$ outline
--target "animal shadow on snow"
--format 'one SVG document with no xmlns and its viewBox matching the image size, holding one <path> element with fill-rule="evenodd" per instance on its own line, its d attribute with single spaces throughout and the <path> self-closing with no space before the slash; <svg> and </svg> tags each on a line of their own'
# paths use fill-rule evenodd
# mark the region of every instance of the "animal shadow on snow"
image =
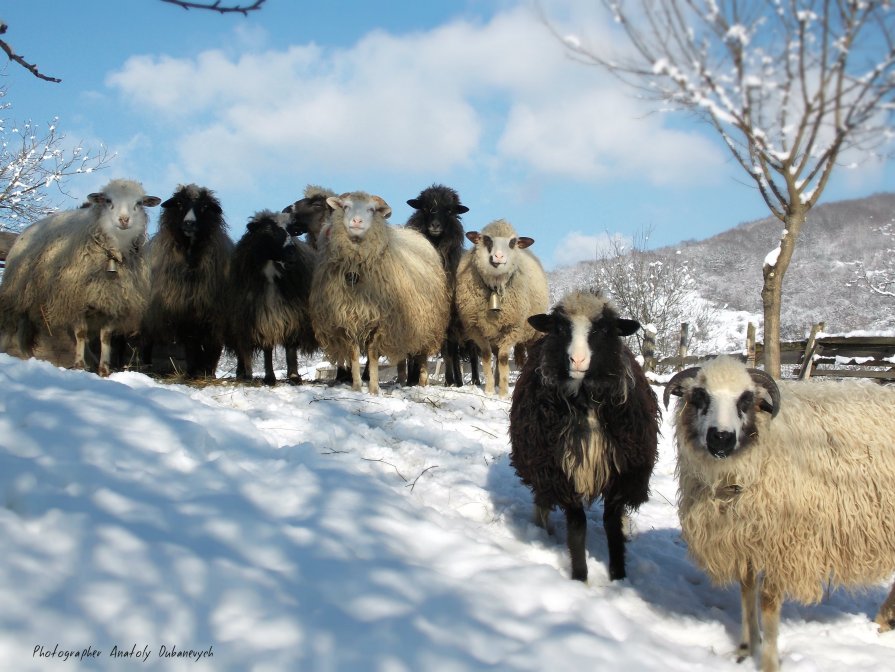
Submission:
<svg viewBox="0 0 895 672">
<path fill-rule="evenodd" d="M 740 635 L 740 597 L 738 585 L 714 586 L 707 575 L 688 557 L 686 544 L 678 527 L 655 528 L 637 512 L 633 513 L 626 528 L 626 562 L 627 578 L 620 582 L 610 582 L 608 575 L 608 549 L 602 521 L 603 509 L 602 501 L 598 500 L 586 511 L 587 521 L 586 543 L 588 572 L 587 590 L 604 591 L 615 585 L 631 588 L 646 602 L 665 614 L 700 620 L 718 620 L 724 625 L 733 648 Z M 552 535 L 534 523 L 532 493 L 517 477 L 506 455 L 490 463 L 486 486 L 499 517 L 518 540 L 531 544 L 533 559 L 543 561 L 545 551 L 556 556 L 547 563 L 555 565 L 559 574 L 571 581 L 565 517 L 561 509 L 555 509 L 549 517 L 554 529 Z M 784 602 L 781 616 L 784 623 L 788 620 L 803 620 L 809 623 L 834 623 L 849 614 L 862 615 L 872 622 L 889 589 L 882 585 L 853 592 L 838 589 L 830 593 L 817 605 L 801 605 L 790 600 Z M 659 504 L 663 498 L 653 493 L 641 512 Z"/>
</svg>

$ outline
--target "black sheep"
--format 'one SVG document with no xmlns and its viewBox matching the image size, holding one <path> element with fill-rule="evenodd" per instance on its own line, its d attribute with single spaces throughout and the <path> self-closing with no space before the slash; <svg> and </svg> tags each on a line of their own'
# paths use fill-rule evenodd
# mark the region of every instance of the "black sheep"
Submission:
<svg viewBox="0 0 895 672">
<path fill-rule="evenodd" d="M 298 351 L 312 355 L 318 348 L 308 312 L 308 298 L 317 254 L 308 245 L 292 238 L 287 232 L 285 216 L 269 211 L 260 211 L 248 222 L 246 232 L 236 244 L 231 266 L 229 296 L 231 322 L 229 344 L 238 357 L 238 374 L 247 379 L 252 379 L 252 355 L 257 350 L 263 350 L 265 371 L 264 383 L 270 385 L 276 382 L 272 357 L 274 348 L 282 344 L 286 351 L 288 381 L 296 385 L 301 382 L 297 364 Z"/>
<path fill-rule="evenodd" d="M 150 296 L 143 322 L 143 362 L 160 372 L 165 370 L 160 361 L 153 367 L 153 350 L 159 348 L 183 347 L 187 377 L 214 376 L 223 347 L 227 322 L 225 292 L 233 243 L 229 237 L 220 202 L 210 189 L 191 184 L 179 186 L 171 197 L 161 204 L 162 211 L 159 221 L 159 230 L 150 243 Z"/>
<path fill-rule="evenodd" d="M 453 297 L 457 267 L 464 248 L 465 235 L 460 216 L 470 210 L 461 201 L 455 189 L 439 184 L 434 184 L 420 192 L 416 198 L 408 200 L 407 204 L 415 209 L 405 225 L 423 234 L 439 252 L 450 284 L 450 290 Z M 463 351 L 469 356 L 472 372 L 473 384 L 479 384 L 477 348 L 470 342 L 463 343 L 461 327 L 456 308 L 452 305 L 451 317 L 442 350 L 445 366 L 445 385 L 463 386 L 462 371 L 460 361 Z M 408 376 L 411 383 L 419 376 L 417 371 Z"/>
<path fill-rule="evenodd" d="M 305 190 L 305 197 L 284 208 L 282 212 L 289 215 L 287 229 L 290 235 L 295 237 L 306 234 L 307 243 L 314 249 L 318 249 L 318 238 L 321 234 L 322 229 L 330 222 L 333 210 L 327 203 L 327 198 L 338 195 L 327 189 L 310 184 Z"/>
<path fill-rule="evenodd" d="M 519 477 L 533 491 L 537 524 L 546 527 L 548 514 L 555 506 L 564 510 L 567 522 L 567 542 L 571 557 L 572 579 L 587 581 L 585 545 L 586 519 L 584 508 L 602 496 L 604 506 L 603 521 L 608 543 L 610 579 L 625 578 L 625 540 L 622 523 L 626 510 L 635 510 L 648 499 L 648 483 L 657 458 L 659 411 L 657 399 L 634 356 L 620 338 L 636 332 L 639 322 L 619 318 L 614 308 L 599 294 L 574 292 L 564 297 L 549 314 L 531 316 L 528 323 L 546 335 L 534 343 L 514 389 L 510 414 L 511 462 Z"/>
</svg>

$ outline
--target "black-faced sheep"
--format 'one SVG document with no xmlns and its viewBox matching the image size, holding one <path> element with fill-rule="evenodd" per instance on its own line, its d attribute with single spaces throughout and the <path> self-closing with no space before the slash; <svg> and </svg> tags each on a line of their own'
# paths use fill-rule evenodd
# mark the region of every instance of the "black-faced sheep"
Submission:
<svg viewBox="0 0 895 672">
<path fill-rule="evenodd" d="M 147 196 L 140 183 L 116 178 L 101 190 L 86 197 L 90 206 L 54 214 L 31 225 L 18 238 L 9 253 L 0 294 L 3 317 L 4 342 L 15 339 L 21 356 L 31 356 L 38 332 L 52 335 L 66 334 L 75 341 L 72 368 L 84 368 L 87 345 L 92 335 L 98 334 L 100 343 L 98 373 L 104 377 L 110 373 L 112 335 L 138 333 L 148 297 L 148 270 L 144 251 L 148 219 L 145 209 L 159 204 L 159 197 Z"/>
<path fill-rule="evenodd" d="M 287 363 L 287 380 L 295 385 L 301 382 L 297 364 L 297 353 L 313 354 L 318 348 L 311 323 L 308 302 L 317 254 L 306 244 L 291 237 L 286 230 L 287 223 L 284 215 L 265 210 L 255 214 L 248 223 L 246 232 L 237 243 L 232 257 L 229 282 L 228 303 L 231 321 L 228 342 L 235 351 L 239 360 L 239 373 L 246 379 L 252 379 L 252 359 L 254 351 L 263 350 L 265 371 L 264 383 L 270 385 L 276 382 L 273 364 L 273 351 L 279 344 L 285 347 Z"/>
<path fill-rule="evenodd" d="M 585 508 L 598 498 L 603 498 L 603 522 L 608 544 L 610 580 L 626 577 L 623 519 L 625 512 L 636 509 L 647 500 L 649 480 L 656 461 L 659 420 L 658 402 L 637 361 L 621 339 L 640 328 L 637 321 L 619 318 L 614 308 L 601 295 L 575 291 L 565 296 L 550 313 L 529 317 L 531 325 L 545 335 L 533 345 L 515 387 L 510 414 L 511 462 L 520 478 L 533 491 L 536 523 L 548 529 L 548 515 L 555 506 L 565 511 L 572 579 L 587 581 L 585 542 L 586 528 Z"/>
<path fill-rule="evenodd" d="M 308 185 L 305 190 L 303 198 L 284 208 L 282 212 L 289 215 L 287 229 L 291 236 L 296 236 L 306 235 L 306 241 L 312 248 L 317 249 L 322 242 L 321 235 L 331 222 L 333 209 L 327 202 L 328 198 L 336 196 L 336 193 L 328 189 L 314 185 Z"/>
<path fill-rule="evenodd" d="M 446 277 L 438 253 L 422 235 L 410 229 L 389 226 L 386 221 L 392 210 L 382 198 L 362 192 L 352 192 L 327 200 L 334 211 L 328 242 L 322 247 L 312 286 L 310 305 L 312 323 L 319 342 L 330 359 L 338 364 L 350 363 L 353 389 L 361 390 L 360 356 L 363 351 L 368 356 L 370 393 L 377 394 L 379 389 L 378 359 L 382 354 L 394 361 L 404 358 L 407 353 L 420 353 L 421 358 L 437 352 L 443 338 L 449 316 L 450 302 Z M 427 370 L 423 366 L 420 384 L 427 384 Z"/>
<path fill-rule="evenodd" d="M 664 396 L 666 407 L 671 395 L 680 396 L 674 416 L 679 482 L 678 504 L 682 531 L 692 557 L 716 584 L 740 583 L 742 599 L 741 657 L 756 656 L 765 672 L 779 669 L 777 641 L 781 606 L 786 597 L 805 603 L 818 602 L 830 586 L 858 587 L 887 581 L 895 570 L 895 390 L 867 382 L 775 381 L 763 371 L 751 369 L 732 357 L 723 356 L 676 374 L 666 385 Z M 876 618 L 884 630 L 895 626 L 895 588 Z"/>
<path fill-rule="evenodd" d="M 456 281 L 457 268 L 464 250 L 464 231 L 460 216 L 470 210 L 460 202 L 459 196 L 454 189 L 440 184 L 434 184 L 420 192 L 416 198 L 406 201 L 414 210 L 405 226 L 420 232 L 429 240 L 439 253 L 449 282 L 449 290 L 452 298 L 451 315 L 442 351 L 445 367 L 445 385 L 463 386 L 461 356 L 465 353 L 469 359 L 474 383 L 478 384 L 478 350 L 472 342 L 466 343 L 462 336 L 462 328 L 453 298 Z"/>
<path fill-rule="evenodd" d="M 228 234 L 220 203 L 211 190 L 192 184 L 179 186 L 170 198 L 161 204 L 162 212 L 159 222 L 159 231 L 149 242 L 150 280 L 150 296 L 143 327 L 144 348 L 143 353 L 144 364 L 152 364 L 153 345 L 178 343 L 184 347 L 187 377 L 214 376 L 224 345 L 228 308 L 225 294 L 233 244 Z"/>
<path fill-rule="evenodd" d="M 546 275 L 538 259 L 527 248 L 535 242 L 530 238 L 518 236 L 512 226 L 504 220 L 496 220 L 485 227 L 481 233 L 473 231 L 465 235 L 475 246 L 462 256 L 458 268 L 455 296 L 457 309 L 465 336 L 477 345 L 481 353 L 486 394 L 494 394 L 494 376 L 491 366 L 492 353 L 497 357 L 496 375 L 498 379 L 498 390 L 501 397 L 508 396 L 509 374 L 509 354 L 514 345 L 532 343 L 539 336 L 527 321 L 528 316 L 544 313 L 548 307 L 548 285 Z"/>
</svg>

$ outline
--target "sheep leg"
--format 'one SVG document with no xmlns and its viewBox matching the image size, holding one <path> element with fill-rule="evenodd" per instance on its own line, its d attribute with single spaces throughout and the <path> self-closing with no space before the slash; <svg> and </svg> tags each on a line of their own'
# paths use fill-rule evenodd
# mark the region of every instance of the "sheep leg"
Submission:
<svg viewBox="0 0 895 672">
<path fill-rule="evenodd" d="M 885 632 L 895 628 L 895 583 L 888 596 L 880 608 L 875 620 L 879 627 L 880 632 Z"/>
<path fill-rule="evenodd" d="M 534 524 L 545 530 L 550 535 L 554 534 L 555 530 L 549 517 L 552 510 L 551 507 L 545 506 L 535 503 L 534 512 Z"/>
<path fill-rule="evenodd" d="M 25 358 L 33 357 L 33 351 L 35 338 L 34 333 L 34 325 L 26 314 L 19 317 L 16 332 L 16 340 L 20 353 L 20 357 Z"/>
<path fill-rule="evenodd" d="M 428 356 L 424 354 L 419 354 L 414 356 L 414 367 L 417 373 L 418 385 L 421 386 L 427 386 L 429 374 L 428 367 Z"/>
<path fill-rule="evenodd" d="M 273 365 L 273 348 L 263 348 L 265 375 L 263 381 L 265 385 L 271 386 L 276 384 L 276 377 Z"/>
<path fill-rule="evenodd" d="M 86 368 L 86 352 L 88 336 L 88 329 L 86 321 L 79 321 L 74 325 L 75 347 L 75 358 L 72 368 L 82 370 Z"/>
<path fill-rule="evenodd" d="M 509 349 L 502 347 L 498 350 L 497 361 L 498 394 L 500 398 L 506 398 L 508 394 L 509 366 Z"/>
<path fill-rule="evenodd" d="M 586 561 L 586 516 L 582 506 L 566 508 L 567 532 L 567 544 L 570 554 L 572 579 L 586 582 L 588 573 Z"/>
<path fill-rule="evenodd" d="M 761 664 L 761 672 L 779 672 L 779 663 L 778 642 L 779 626 L 782 603 L 782 597 L 779 593 L 768 589 L 764 584 L 760 591 L 761 619 L 764 635 L 764 643 L 762 647 Z"/>
<path fill-rule="evenodd" d="M 352 349 L 351 364 L 352 390 L 360 392 L 361 388 L 361 380 L 360 357 L 360 348 L 354 345 Z"/>
<path fill-rule="evenodd" d="M 750 567 L 749 573 L 740 580 L 741 593 L 741 602 L 742 622 L 741 639 L 738 649 L 737 663 L 742 662 L 759 651 L 761 646 L 760 629 L 758 620 L 757 599 L 758 579 Z"/>
<path fill-rule="evenodd" d="M 482 359 L 482 369 L 484 381 L 485 394 L 494 395 L 494 376 L 492 372 L 491 356 L 492 355 L 490 346 L 481 349 Z"/>
<path fill-rule="evenodd" d="M 404 386 L 408 384 L 409 377 L 407 368 L 407 362 L 406 358 L 402 357 L 396 364 L 397 368 L 397 376 L 399 385 Z"/>
<path fill-rule="evenodd" d="M 616 503 L 609 503 L 604 500 L 603 524 L 607 539 L 609 558 L 609 574 L 610 580 L 620 580 L 626 578 L 625 559 L 625 539 L 623 527 L 624 506 Z"/>
<path fill-rule="evenodd" d="M 375 347 L 372 343 L 368 346 L 367 355 L 368 359 L 367 363 L 369 371 L 369 392 L 373 395 L 378 395 L 379 391 L 379 381 L 378 358 L 378 354 Z"/>
<path fill-rule="evenodd" d="M 479 350 L 475 343 L 471 341 L 467 341 L 466 346 L 470 363 L 471 379 L 471 383 L 474 385 L 481 385 L 479 361 Z"/>
<path fill-rule="evenodd" d="M 238 359 L 237 371 L 237 375 L 244 380 L 248 381 L 252 380 L 253 375 L 252 356 L 252 351 L 248 348 L 240 348 L 237 355 Z"/>
<path fill-rule="evenodd" d="M 105 326 L 100 329 L 100 356 L 98 366 L 98 374 L 102 377 L 108 377 L 111 372 L 112 335 L 112 328 Z"/>
<path fill-rule="evenodd" d="M 288 345 L 285 349 L 287 368 L 287 379 L 290 384 L 297 385 L 301 384 L 302 380 L 298 370 L 298 361 L 297 348 Z"/>
</svg>

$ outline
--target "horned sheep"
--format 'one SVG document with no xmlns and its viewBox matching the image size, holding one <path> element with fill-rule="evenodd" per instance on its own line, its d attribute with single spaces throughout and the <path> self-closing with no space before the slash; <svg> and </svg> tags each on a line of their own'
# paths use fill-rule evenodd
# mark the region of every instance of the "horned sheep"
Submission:
<svg viewBox="0 0 895 672">
<path fill-rule="evenodd" d="M 739 651 L 742 659 L 753 655 L 765 672 L 779 669 L 778 634 L 782 601 L 788 597 L 807 604 L 819 601 L 828 587 L 856 588 L 887 581 L 895 570 L 895 453 L 895 390 L 864 381 L 775 381 L 763 371 L 751 369 L 735 358 L 723 356 L 676 374 L 666 385 L 664 396 L 666 408 L 671 395 L 680 396 L 674 416 L 681 529 L 690 554 L 716 584 L 740 583 L 742 603 L 742 635 Z M 884 631 L 895 627 L 895 586 L 875 618 Z"/>
<path fill-rule="evenodd" d="M 265 384 L 272 385 L 277 381 L 273 365 L 273 351 L 279 345 L 285 346 L 288 381 L 293 384 L 301 383 L 297 359 L 299 352 L 310 355 L 318 350 L 309 312 L 309 296 L 317 254 L 310 246 L 291 237 L 287 230 L 287 216 L 266 210 L 255 214 L 247 224 L 246 231 L 237 243 L 232 258 L 229 282 L 228 300 L 231 323 L 228 340 L 238 359 L 238 374 L 245 379 L 252 379 L 252 354 L 259 349 L 264 353 Z"/>
<path fill-rule="evenodd" d="M 546 312 L 548 307 L 548 285 L 546 275 L 540 262 L 527 248 L 535 242 L 531 238 L 519 236 L 507 220 L 496 220 L 484 227 L 481 232 L 471 231 L 465 235 L 475 246 L 463 255 L 457 270 L 456 300 L 457 310 L 465 335 L 477 345 L 481 354 L 486 394 L 494 394 L 495 378 L 491 366 L 492 353 L 497 357 L 496 372 L 499 396 L 507 397 L 509 389 L 509 351 L 518 345 L 534 342 L 539 336 L 527 320 L 529 316 Z"/>
<path fill-rule="evenodd" d="M 100 191 L 90 194 L 84 207 L 54 214 L 31 225 L 18 238 L 9 253 L 0 293 L 4 345 L 8 347 L 13 341 L 22 356 L 31 356 L 38 333 L 67 334 L 74 344 L 73 368 L 85 368 L 88 339 L 98 333 L 100 344 L 98 374 L 106 377 L 111 371 L 111 344 L 113 335 L 130 335 L 138 333 L 147 302 L 149 289 L 145 247 L 148 217 L 144 208 L 158 205 L 161 199 L 147 194 L 138 182 L 115 178 Z"/>
<path fill-rule="evenodd" d="M 227 305 L 225 294 L 233 243 L 229 237 L 220 202 L 211 190 L 194 184 L 178 186 L 171 197 L 163 203 L 158 232 L 149 242 L 149 256 L 151 288 L 143 329 L 143 363 L 151 365 L 154 346 L 177 343 L 184 347 L 187 377 L 214 376 L 223 348 L 227 323 Z"/>
<path fill-rule="evenodd" d="M 557 506 L 564 511 L 567 523 L 567 544 L 571 558 L 571 577 L 585 582 L 588 574 L 585 547 L 586 523 L 585 507 L 601 497 L 603 501 L 603 523 L 608 543 L 610 580 L 626 577 L 623 517 L 647 501 L 649 480 L 657 458 L 658 402 L 639 364 L 621 338 L 634 333 L 640 327 L 638 321 L 620 318 L 612 305 L 598 293 L 572 292 L 559 301 L 550 314 L 531 315 L 529 324 L 545 335 L 531 346 L 529 355 L 515 386 L 510 414 L 511 463 L 520 479 L 533 491 L 536 523 L 549 530 L 548 515 Z"/>
<path fill-rule="evenodd" d="M 361 192 L 352 192 L 329 198 L 327 202 L 333 209 L 332 225 L 326 245 L 322 247 L 313 280 L 310 301 L 311 317 L 315 333 L 326 354 L 337 364 L 350 363 L 353 389 L 361 390 L 360 356 L 363 351 L 368 357 L 370 394 L 377 394 L 379 390 L 378 358 L 383 355 L 394 361 L 404 358 L 407 353 L 419 353 L 421 359 L 438 351 L 448 322 L 450 305 L 447 281 L 438 253 L 422 235 L 413 230 L 389 226 L 386 221 L 392 210 L 381 197 Z M 427 368 L 422 365 L 420 384 L 427 384 Z"/>
</svg>

